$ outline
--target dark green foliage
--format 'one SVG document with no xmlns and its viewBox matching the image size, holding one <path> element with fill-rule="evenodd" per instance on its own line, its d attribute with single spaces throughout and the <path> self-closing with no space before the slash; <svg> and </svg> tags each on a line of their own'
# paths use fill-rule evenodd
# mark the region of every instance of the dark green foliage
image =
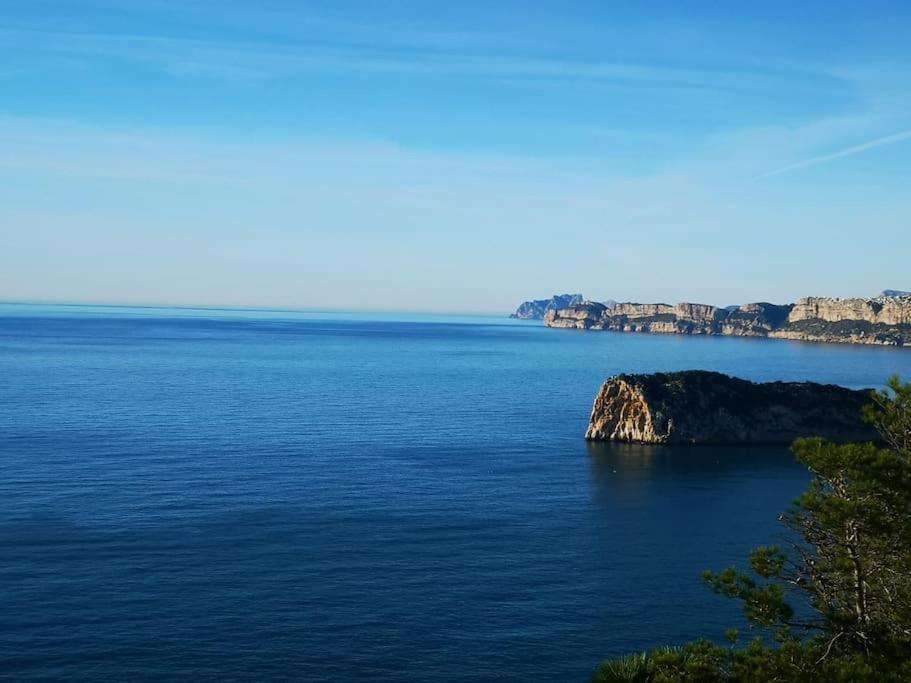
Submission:
<svg viewBox="0 0 911 683">
<path fill-rule="evenodd" d="M 792 451 L 814 476 L 810 486 L 781 518 L 791 534 L 787 547 L 767 546 L 755 549 L 749 556 L 749 573 L 732 567 L 719 572 L 704 572 L 704 580 L 717 593 L 741 601 L 748 623 L 762 634 L 743 647 L 736 647 L 737 632 L 725 633 L 731 648 L 701 640 L 678 648 L 657 650 L 603 663 L 593 679 L 604 683 L 615 681 L 911 681 L 911 386 L 893 378 L 887 391 L 873 393 L 873 404 L 865 410 L 865 419 L 875 427 L 887 449 L 871 444 L 834 445 L 818 438 L 797 441 Z"/>
<path fill-rule="evenodd" d="M 732 649 L 706 641 L 699 641 L 676 648 L 667 648 L 605 661 L 592 676 L 593 683 L 669 683 L 673 682 L 714 683 L 767 683 L 771 681 L 802 683 L 907 683 L 911 678 L 911 662 L 875 655 L 854 655 L 831 656 L 821 660 L 817 649 L 796 641 L 789 641 L 777 647 L 771 647 L 757 639 L 742 648 Z"/>
<path fill-rule="evenodd" d="M 795 435 L 826 436 L 838 442 L 874 439 L 876 431 L 861 420 L 861 411 L 870 400 L 870 392 L 807 382 L 778 382 L 756 383 L 716 372 L 696 370 L 666 373 L 622 374 L 614 378 L 626 382 L 638 390 L 655 413 L 660 413 L 675 422 L 677 434 L 699 434 L 700 441 L 728 442 L 755 441 L 755 435 L 745 439 L 743 435 L 765 434 L 762 438 L 779 441 L 776 437 L 776 420 L 768 420 L 769 412 L 789 414 L 800 427 L 800 431 L 788 430 L 784 442 L 790 442 Z"/>
<path fill-rule="evenodd" d="M 911 384 L 902 384 L 898 376 L 892 376 L 889 381 L 888 390 L 873 392 L 872 397 L 873 403 L 864 409 L 864 414 L 866 421 L 873 425 L 884 441 L 894 450 L 904 452 L 909 458 L 911 453 Z"/>
</svg>

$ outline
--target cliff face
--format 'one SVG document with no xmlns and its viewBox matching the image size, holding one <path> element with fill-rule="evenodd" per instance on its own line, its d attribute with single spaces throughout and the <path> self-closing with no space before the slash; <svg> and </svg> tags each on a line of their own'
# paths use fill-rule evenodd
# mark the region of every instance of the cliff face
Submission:
<svg viewBox="0 0 911 683">
<path fill-rule="evenodd" d="M 792 308 L 792 304 L 780 305 L 762 302 L 742 305 L 733 310 L 728 311 L 728 315 L 723 319 L 720 326 L 721 334 L 740 336 L 765 336 L 771 331 L 779 328 L 785 323 Z"/>
<path fill-rule="evenodd" d="M 838 322 L 847 320 L 868 322 L 874 324 L 897 325 L 911 325 L 911 297 L 879 297 L 872 299 L 837 299 L 813 297 L 808 297 L 798 300 L 788 318 L 788 322 L 798 322 L 804 320 L 821 320 L 829 322 Z"/>
<path fill-rule="evenodd" d="M 869 402 L 869 391 L 855 391 L 832 385 L 778 382 L 759 384 L 717 373 L 702 371 L 641 375 L 618 375 L 606 380 L 596 397 L 586 436 L 588 440 L 628 441 L 657 444 L 668 443 L 744 443 L 787 444 L 800 437 L 820 436 L 838 442 L 874 440 L 876 436 L 872 429 L 861 421 L 861 407 Z"/>
<path fill-rule="evenodd" d="M 517 319 L 542 319 L 547 311 L 566 308 L 583 302 L 583 296 L 580 294 L 563 294 L 554 296 L 549 299 L 534 300 L 523 302 L 510 317 Z"/>
<path fill-rule="evenodd" d="M 668 333 L 701 334 L 747 334 L 756 330 L 772 330 L 785 319 L 790 308 L 762 303 L 745 305 L 732 310 L 702 304 L 682 303 L 676 305 L 658 304 L 619 303 L 609 309 L 599 304 L 585 302 L 565 309 L 551 310 L 544 318 L 545 324 L 551 327 Z"/>
<path fill-rule="evenodd" d="M 594 302 L 585 302 L 562 309 L 551 309 L 546 312 L 543 318 L 546 326 L 582 329 L 590 329 L 601 322 L 609 309 L 605 305 Z"/>
<path fill-rule="evenodd" d="M 687 303 L 674 305 L 656 304 L 620 303 L 609 309 L 601 305 L 584 302 L 565 308 L 548 311 L 544 319 L 547 326 L 551 327 L 639 332 L 773 337 L 811 341 L 842 342 L 902 346 L 911 344 L 911 296 L 884 296 L 873 299 L 849 299 L 805 298 L 794 304 L 779 305 L 762 302 L 726 308 Z"/>
</svg>

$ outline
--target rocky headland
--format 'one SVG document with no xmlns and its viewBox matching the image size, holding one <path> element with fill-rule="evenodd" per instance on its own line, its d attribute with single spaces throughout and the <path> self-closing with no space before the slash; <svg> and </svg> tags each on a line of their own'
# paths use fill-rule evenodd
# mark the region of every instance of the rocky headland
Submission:
<svg viewBox="0 0 911 683">
<path fill-rule="evenodd" d="M 511 316 L 509 318 L 529 320 L 543 319 L 544 315 L 549 311 L 566 308 L 583 303 L 584 297 L 580 294 L 564 294 L 560 295 L 555 295 L 549 299 L 532 300 L 523 302 Z"/>
<path fill-rule="evenodd" d="M 611 307 L 598 303 L 585 301 L 562 308 L 554 308 L 545 312 L 543 319 L 546 326 L 560 328 L 683 334 L 746 336 L 780 338 L 806 341 L 911 346 L 911 295 L 891 293 L 872 298 L 841 299 L 821 297 L 806 297 L 793 304 L 753 303 L 723 308 L 703 304 L 681 303 L 675 305 L 663 304 L 619 303 Z"/>
<path fill-rule="evenodd" d="M 787 444 L 800 437 L 819 436 L 837 442 L 868 441 L 876 439 L 876 433 L 861 420 L 862 407 L 870 401 L 870 391 L 856 391 L 837 386 L 803 382 L 756 383 L 709 371 L 686 371 L 670 373 L 640 374 L 622 374 L 609 378 L 602 386 L 595 400 L 585 438 L 594 441 L 619 441 L 658 444 L 690 443 L 719 444 Z"/>
</svg>

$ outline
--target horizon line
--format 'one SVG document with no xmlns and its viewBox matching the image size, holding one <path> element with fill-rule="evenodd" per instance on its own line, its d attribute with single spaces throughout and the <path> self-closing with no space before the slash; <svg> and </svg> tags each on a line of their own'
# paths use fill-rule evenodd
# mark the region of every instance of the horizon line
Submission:
<svg viewBox="0 0 911 683">
<path fill-rule="evenodd" d="M 44 299 L 0 299 L 0 306 L 52 306 L 80 308 L 92 307 L 103 308 L 175 309 L 180 310 L 223 311 L 248 311 L 300 313 L 312 312 L 325 313 L 389 314 L 438 315 L 468 317 L 496 317 L 500 315 L 508 317 L 512 311 L 462 311 L 429 309 L 387 309 L 328 307 L 306 307 L 228 304 L 221 305 L 213 304 L 187 304 L 81 301 L 75 301 Z"/>
</svg>

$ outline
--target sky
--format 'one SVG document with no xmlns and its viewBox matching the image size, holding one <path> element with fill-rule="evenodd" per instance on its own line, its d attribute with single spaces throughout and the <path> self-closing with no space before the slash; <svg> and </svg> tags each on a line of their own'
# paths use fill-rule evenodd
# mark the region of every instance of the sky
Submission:
<svg viewBox="0 0 911 683">
<path fill-rule="evenodd" d="M 653 2 L 465 0 L 455 3 L 422 1 L 0 0 L 0 300 L 506 313 L 522 300 L 578 291 L 593 299 L 731 304 L 755 301 L 789 302 L 806 295 L 869 296 L 885 288 L 911 289 L 911 10 L 909 2 Z"/>
</svg>

